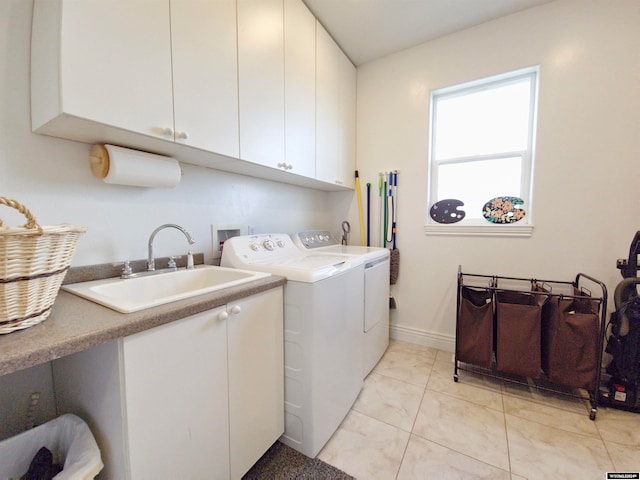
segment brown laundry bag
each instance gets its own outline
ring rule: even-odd
[[[553,296],[544,309],[544,323],[548,324],[548,334],[542,344],[543,358],[543,368],[548,378],[551,382],[566,386],[594,390],[598,366],[598,342],[600,334],[600,325],[598,313],[599,303],[593,300],[569,299]]]
[[[502,372],[533,378],[539,378],[541,374],[541,315],[542,307],[547,299],[547,295],[534,293],[510,291],[499,291],[496,295],[496,321],[497,329],[496,352],[496,369]]]
[[[467,287],[462,286],[461,291],[458,318],[458,325],[456,341],[456,360],[475,365],[490,368],[492,363],[493,349],[493,308],[492,293],[490,289]]]
[[[593,313],[598,314],[600,307],[600,301],[595,299],[588,293],[584,292],[578,288],[574,288],[574,296],[579,298],[574,298],[574,302],[581,313]]]
[[[541,363],[542,369],[547,375],[550,370],[551,356],[551,345],[555,345],[557,333],[558,321],[557,323],[559,302],[557,297],[552,297],[542,306],[541,317]],[[539,285],[534,285],[531,291],[550,293],[550,291]]]

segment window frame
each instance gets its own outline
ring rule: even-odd
[[[532,205],[533,193],[533,169],[534,165],[540,67],[536,65],[452,86],[432,90],[430,94],[430,114],[428,168],[427,208],[425,234],[430,235],[467,235],[528,237],[532,235],[533,227]],[[523,150],[452,158],[439,161],[435,159],[435,135],[437,124],[437,100],[461,96],[515,83],[529,78],[531,85],[529,103],[530,107],[527,137],[527,148]],[[435,193],[437,191],[438,169],[440,165],[492,160],[515,156],[521,157],[520,197],[524,200],[526,215],[521,221],[510,224],[493,224],[482,218],[476,219],[465,219],[458,223],[442,224],[436,222],[429,216],[429,210],[436,200]]]

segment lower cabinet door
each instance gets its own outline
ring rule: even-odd
[[[218,308],[124,338],[122,354],[126,432],[129,452],[130,476],[134,480],[181,478],[229,479],[229,422],[228,418],[226,308]]]
[[[240,479],[251,467],[282,434],[284,430],[283,292],[281,287],[228,304],[228,344],[230,444],[231,479]]]

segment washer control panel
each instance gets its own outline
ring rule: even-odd
[[[309,249],[334,245],[338,244],[329,231],[325,230],[310,230],[296,233],[297,239],[305,248]]]
[[[225,242],[223,253],[223,261],[225,255],[236,256],[241,259],[246,263],[251,263],[272,262],[302,255],[302,252],[295,245],[289,235],[285,234],[261,234],[259,235],[250,235],[233,237]]]

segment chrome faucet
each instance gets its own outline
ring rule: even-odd
[[[187,231],[182,227],[178,225],[174,224],[164,224],[155,229],[152,233],[149,239],[148,244],[148,252],[147,271],[155,271],[155,261],[153,255],[153,241],[156,234],[161,230],[167,228],[174,228],[180,230],[185,236],[190,245],[196,242]]]

